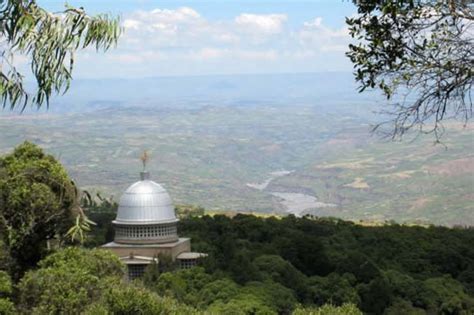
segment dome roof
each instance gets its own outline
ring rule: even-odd
[[[173,203],[169,195],[163,187],[155,182],[149,179],[149,172],[141,172],[141,180],[131,185],[125,192],[120,199],[116,220],[112,223],[123,225],[137,225],[163,223],[170,223],[178,221],[176,217]]]

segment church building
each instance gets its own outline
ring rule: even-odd
[[[102,248],[110,250],[118,256],[127,266],[129,279],[140,277],[144,272],[147,265],[158,261],[158,255],[164,255],[169,257],[181,268],[189,268],[196,265],[199,258],[207,256],[207,254],[191,252],[191,243],[189,238],[179,238],[177,228],[178,218],[176,217],[174,205],[167,191],[159,184],[151,180],[149,172],[143,171],[140,175],[140,180],[129,187],[121,197],[116,218],[113,222],[115,233],[114,241],[103,245]]]

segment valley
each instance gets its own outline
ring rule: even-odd
[[[61,161],[81,188],[115,198],[137,177],[142,165],[138,158],[143,150],[149,150],[151,157],[149,166],[153,179],[164,184],[176,203],[199,205],[211,211],[235,210],[244,212],[328,216],[358,221],[381,222],[389,221],[441,225],[474,225],[474,172],[473,129],[455,123],[447,125],[443,144],[433,145],[434,138],[429,135],[416,138],[409,134],[402,142],[395,142],[370,134],[370,126],[378,119],[372,112],[379,108],[377,102],[355,97],[353,101],[334,97],[330,102],[315,92],[302,98],[283,97],[279,99],[260,96],[265,102],[252,101],[250,93],[244,100],[233,96],[232,92],[225,102],[204,101],[208,96],[183,95],[180,104],[168,103],[165,107],[158,95],[154,104],[150,99],[140,102],[126,99],[120,104],[101,103],[70,111],[30,112],[22,114],[4,112],[0,117],[0,153],[5,153],[24,140],[35,142]]]

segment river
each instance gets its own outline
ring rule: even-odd
[[[268,194],[278,198],[279,202],[285,209],[287,213],[293,214],[296,216],[302,216],[306,210],[317,208],[328,207],[336,207],[335,204],[326,203],[318,201],[318,198],[309,194],[288,192],[282,192],[268,191]],[[295,171],[291,171],[282,170],[270,173],[270,177],[266,179],[260,183],[247,183],[246,186],[262,191],[266,191],[270,183],[275,179],[279,177],[286,176],[294,172]]]

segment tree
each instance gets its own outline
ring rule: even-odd
[[[270,308],[262,301],[257,297],[253,295],[247,294],[239,294],[226,303],[225,303],[220,300],[218,300],[209,307],[208,310],[211,314],[218,314],[241,315],[273,315],[277,313]]]
[[[396,1],[378,0],[353,0],[358,8],[358,15],[346,19],[351,36],[360,42],[350,45],[347,55],[354,65],[356,81],[360,83],[360,92],[368,88],[379,88],[389,100],[397,94],[405,100],[394,103],[394,110],[385,111],[392,117],[387,121],[391,126],[388,135],[394,138],[399,138],[412,128],[424,133],[433,133],[438,141],[443,131],[442,121],[451,118],[458,118],[466,122],[472,117],[472,107],[471,90],[473,83],[474,49],[474,39],[472,35],[474,28],[474,8],[471,1],[463,0],[400,0]],[[374,130],[384,131],[380,128],[386,123],[375,125]]]
[[[360,304],[360,298],[353,284],[355,281],[355,277],[351,274],[345,274],[342,276],[336,273],[332,273],[326,277],[319,277],[317,276],[311,277],[309,281],[312,293],[312,299],[315,304],[320,305],[328,303],[338,306],[347,303]]]
[[[304,300],[308,292],[309,288],[307,285],[307,277],[297,269],[290,263],[279,256],[275,255],[263,255],[258,257],[254,261],[254,263],[262,277],[267,280],[271,280],[281,284],[295,291],[299,299]]]
[[[0,97],[3,102],[3,108],[8,107],[13,109],[20,104],[22,111],[29,103],[40,107],[44,104],[49,105],[49,99],[53,93],[63,93],[68,90],[72,76],[72,72],[74,64],[74,55],[77,50],[92,46],[99,50],[106,50],[115,44],[120,34],[119,20],[106,15],[88,16],[82,8],[74,8],[67,5],[63,12],[51,13],[40,7],[32,0],[6,0],[0,2],[0,33],[3,41],[2,46],[0,76]],[[31,61],[31,68],[37,87],[35,92],[31,95],[25,90],[24,82],[24,75],[18,71],[14,63],[14,56],[19,54],[24,55]]]
[[[362,315],[363,313],[353,304],[345,304],[339,307],[327,304],[321,307],[317,308],[298,308],[291,314],[296,315],[308,315],[306,314],[315,315]]]
[[[246,284],[246,286],[241,289],[242,292],[259,298],[265,305],[271,308],[279,314],[291,314],[292,311],[297,303],[297,301],[294,292],[290,289],[278,283],[271,281],[267,281],[263,282],[250,282]]]
[[[367,284],[359,284],[358,288],[359,294],[361,298],[361,302],[360,306],[362,311],[371,314],[383,314],[384,310],[391,304],[391,298],[392,294],[390,286],[387,280],[382,277],[378,277],[371,281]]]
[[[421,300],[423,301],[425,308],[429,310],[432,309],[442,314],[470,314],[474,313],[474,297],[466,293],[461,283],[460,283],[448,276],[446,275],[442,277],[430,278],[424,281],[424,289],[421,295]]]
[[[208,283],[212,281],[211,276],[205,272],[203,268],[199,267],[194,267],[196,268],[184,269],[173,272],[166,272],[161,274],[155,283],[148,283],[149,287],[160,295],[166,295],[174,298],[180,302],[183,302],[189,305],[197,305],[202,301],[199,301],[198,295]]]
[[[27,272],[18,285],[19,307],[23,314],[182,314],[199,314],[194,309],[178,303],[170,298],[164,298],[133,283],[123,282],[124,268],[118,257],[108,251],[96,249],[90,250],[74,247],[70,247],[59,251],[45,258],[38,264],[39,269]]]
[[[391,306],[385,309],[384,314],[385,315],[403,315],[407,314],[414,315],[425,315],[426,313],[427,312],[422,309],[414,307],[409,301],[398,299],[393,302]]]
[[[141,287],[132,284],[120,283],[119,285],[115,285],[104,291],[100,301],[90,306],[84,313],[92,315],[103,314],[115,314],[119,315],[138,314],[142,315],[153,314],[203,314],[194,309],[179,303],[168,297],[162,297]],[[76,312],[72,314],[78,314]]]
[[[362,253],[354,250],[348,253],[347,257],[339,262],[337,269],[339,273],[349,273],[354,275],[359,282],[365,282],[367,283],[376,278],[380,275],[380,271],[376,265],[371,261],[371,259]]]
[[[75,186],[60,163],[52,156],[46,154],[37,146],[29,142],[25,142],[14,149],[13,153],[0,157],[0,233],[6,246],[9,250],[11,256],[21,269],[35,265],[38,260],[45,256],[48,240],[57,236],[61,238],[72,224],[77,213],[77,192]]]
[[[239,286],[233,281],[229,279],[225,278],[208,283],[199,291],[198,300],[198,306],[202,308],[206,308],[211,304],[218,301],[223,303],[227,303],[229,301],[238,294],[239,290]]]
[[[59,268],[80,269],[96,277],[103,278],[110,276],[115,276],[119,278],[123,277],[124,273],[124,267],[116,255],[109,251],[100,249],[94,249],[88,250],[78,247],[67,247],[56,252],[48,256],[39,262],[38,265],[41,268],[50,268],[54,269]]]
[[[102,293],[118,285],[123,277],[123,266],[117,257],[105,250],[87,250],[75,247],[64,249],[46,258],[39,263],[39,269],[27,272],[20,282],[18,287],[19,293],[20,307],[25,313],[34,314],[75,314],[80,313],[89,305],[100,299]]]
[[[14,305],[9,298],[11,295],[13,290],[12,285],[12,283],[9,275],[4,271],[0,271],[0,314],[6,314],[8,315],[17,313]]]

